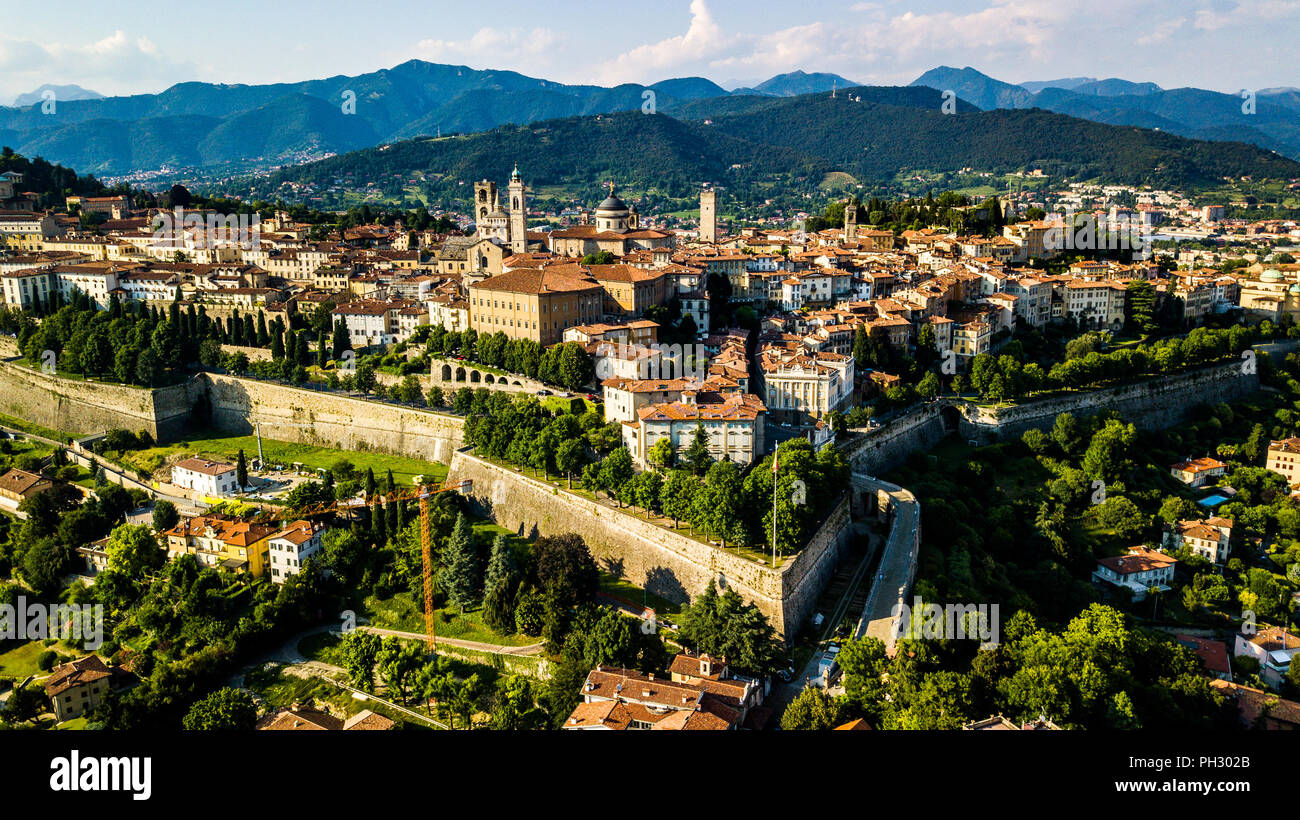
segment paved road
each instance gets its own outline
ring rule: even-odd
[[[457,639],[441,637],[436,637],[436,643],[449,645],[455,647],[503,655],[528,656],[535,656],[543,653],[543,642],[522,646],[507,646]],[[426,640],[426,634],[367,626],[358,626],[359,629],[383,636],[413,639],[422,641]]]
[[[892,650],[894,644],[893,625],[893,611],[900,598],[904,598],[910,591],[915,576],[919,536],[919,503],[911,492],[897,486],[863,474],[853,473],[853,482],[888,493],[892,500],[893,518],[891,530],[866,604],[854,637],[866,635],[879,638]]]

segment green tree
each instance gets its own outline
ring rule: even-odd
[[[693,436],[692,441],[683,455],[683,465],[695,475],[702,476],[706,473],[713,462],[708,445],[708,437],[702,423],[698,423]]]
[[[251,695],[248,691],[226,687],[211,693],[193,704],[189,709],[182,721],[183,728],[188,731],[249,731],[253,729],[257,719],[257,711]]]
[[[152,514],[152,524],[155,531],[160,532],[174,527],[179,521],[179,513],[172,501],[160,500],[155,502]]]
[[[378,654],[382,643],[380,637],[367,631],[353,630],[345,634],[340,641],[338,647],[342,663],[355,686],[367,691],[372,690]]]
[[[557,469],[567,477],[568,489],[572,489],[572,480],[574,473],[580,472],[586,461],[586,451],[581,439],[570,439],[562,442],[556,451],[555,458]]]
[[[498,534],[493,543],[484,586],[484,622],[497,632],[507,635],[512,633],[516,627],[515,604],[520,578],[520,574],[514,552],[505,534]]]
[[[479,558],[471,525],[462,512],[457,518],[455,526],[442,555],[443,567],[439,575],[439,582],[451,603],[459,607],[462,613],[476,602],[479,589]]]
[[[786,709],[781,718],[781,726],[783,730],[791,731],[800,730],[830,730],[845,722],[846,712],[845,704],[843,698],[832,698],[819,687],[809,686],[804,688]]]

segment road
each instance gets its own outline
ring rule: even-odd
[[[915,576],[919,538],[919,503],[911,492],[870,476],[854,473],[853,480],[856,485],[886,491],[892,500],[893,518],[892,525],[871,590],[854,637],[867,635],[881,639],[892,652],[894,644],[893,626],[893,611],[899,600],[908,594]]]
[[[507,646],[457,639],[441,637],[436,637],[436,643],[461,648],[503,655],[526,656],[535,656],[543,653],[543,642],[522,646]],[[381,636],[411,639],[422,641],[426,640],[426,635],[422,633],[396,630],[367,626],[358,626],[358,629],[370,632]]]
[[[788,683],[775,679],[771,694],[767,697],[765,703],[773,709],[774,715],[780,715],[789,704],[816,676],[823,651],[850,608],[858,593],[860,585],[864,582],[881,546],[881,540],[875,532],[867,531],[869,545],[861,560],[854,568],[839,599],[835,602],[830,616],[824,620],[821,633],[818,637],[815,651],[807,662]]]

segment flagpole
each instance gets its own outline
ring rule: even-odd
[[[772,568],[775,569],[776,565],[777,531],[777,475],[779,467],[778,454],[774,451],[773,481],[774,485],[773,498],[773,518],[772,541]]]

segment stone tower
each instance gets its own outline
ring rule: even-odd
[[[474,211],[477,233],[482,237],[488,229],[488,216],[498,210],[498,194],[496,182],[484,181],[474,183]]]
[[[516,164],[508,186],[509,235],[511,250],[517,254],[526,252],[527,248],[526,227],[526,189],[522,181]]]
[[[851,202],[846,204],[844,214],[844,242],[849,243],[856,242],[858,225],[857,220],[857,206]]]
[[[700,199],[700,213],[699,236],[701,242],[717,242],[717,193],[715,189],[706,189],[701,192]]]

